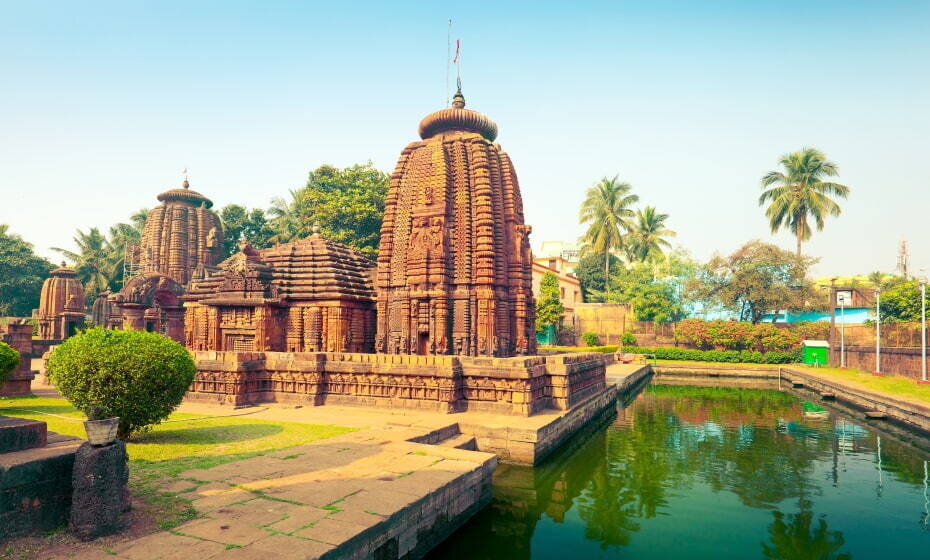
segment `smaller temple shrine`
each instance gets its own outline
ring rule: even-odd
[[[258,251],[246,242],[241,243],[239,252],[220,264],[219,271],[202,280],[192,282],[187,293],[181,298],[185,303],[185,342],[191,350],[310,352],[372,352],[375,325],[372,274],[375,265],[359,253],[323,238],[316,229],[310,238]]]
[[[157,196],[162,204],[150,210],[142,236],[141,243],[127,254],[127,259],[133,262],[135,267],[122,290],[94,303],[92,316],[95,323],[109,327],[159,332],[179,342],[184,341],[184,315],[181,298],[187,285],[192,279],[203,279],[224,256],[224,240],[221,219],[211,208],[213,204],[211,200],[190,188],[189,182],[185,179],[181,187],[167,190]]]
[[[63,264],[51,272],[51,276],[44,281],[41,291],[39,307],[35,313],[38,338],[44,340],[63,340],[75,334],[79,328],[83,327],[85,319],[85,306],[83,286],[78,278],[74,269]]]

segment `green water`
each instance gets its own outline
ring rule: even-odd
[[[926,469],[930,455],[914,446],[828,407],[828,416],[809,418],[799,397],[769,390],[684,387],[655,385],[647,387],[611,423],[535,468],[501,465],[495,477],[493,502],[436,550],[431,558],[503,559],[598,558],[669,559],[679,558],[778,559],[833,559],[930,558],[930,525]]]

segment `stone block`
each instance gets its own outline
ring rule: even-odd
[[[0,416],[0,453],[4,453],[46,446],[47,441],[47,426],[45,422]]]
[[[96,447],[84,442],[78,450],[74,460],[72,505],[70,519],[70,528],[79,538],[88,539],[116,532],[123,527],[122,516],[130,507],[128,487],[128,458],[124,443],[119,440],[107,446]]]

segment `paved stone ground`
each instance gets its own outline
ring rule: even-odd
[[[80,557],[135,560],[200,559],[306,559],[324,557],[342,558],[350,551],[358,552],[376,544],[388,527],[410,522],[414,528],[423,508],[444,491],[468,494],[466,479],[472,483],[483,477],[488,485],[497,459],[490,454],[402,441],[406,431],[386,429],[357,432],[204,470],[189,470],[161,490],[189,498],[202,517],[170,530],[125,542],[108,551],[82,552]],[[443,494],[440,499],[451,503],[456,498]]]

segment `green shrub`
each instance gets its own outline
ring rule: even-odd
[[[633,334],[629,332],[624,332],[621,338],[621,343],[624,345],[636,345],[636,339]]]
[[[179,404],[194,378],[195,365],[188,351],[175,341],[155,333],[140,331],[108,330],[96,327],[65,340],[50,356],[47,367],[49,377],[59,390],[76,408],[89,415],[120,418],[118,436],[123,439],[167,418]]]
[[[599,345],[599,338],[597,333],[591,332],[584,332],[581,337],[584,345],[590,347]]]
[[[624,347],[622,351],[637,354],[653,354],[657,359],[683,361],[696,361],[730,363],[747,363],[774,364],[797,363],[801,361],[801,353],[800,349],[789,352],[774,351],[762,353],[757,351],[745,350],[701,350],[672,347]]]
[[[18,352],[7,344],[1,341],[0,342],[0,383],[4,382],[10,374],[19,366],[20,360],[20,356]]]

